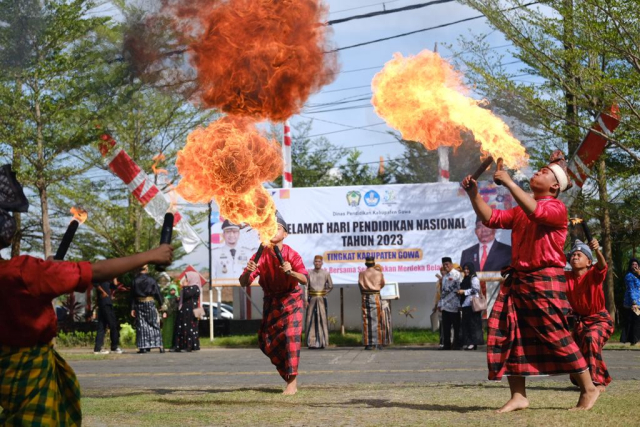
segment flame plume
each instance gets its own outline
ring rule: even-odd
[[[502,158],[509,167],[519,169],[526,164],[528,157],[522,144],[512,136],[508,126],[499,118],[482,106],[483,102],[472,99],[467,94],[460,74],[436,53],[425,50],[415,56],[406,58],[397,53],[374,78],[372,82],[373,97],[372,102],[378,115],[386,121],[388,125],[400,131],[404,139],[418,141],[428,149],[433,150],[440,146],[458,147],[462,142],[460,132],[465,130],[473,133],[475,138],[480,144],[482,153]]]
[[[266,244],[277,231],[274,202],[261,184],[274,179],[282,173],[283,163],[279,146],[275,141],[267,139],[256,130],[252,119],[228,116],[210,124],[207,128],[198,128],[189,134],[185,148],[178,153],[176,165],[182,178],[176,190],[186,200],[193,203],[202,202],[208,203],[212,198],[216,200],[222,216],[237,224],[245,222],[260,232],[261,241]]]
[[[181,34],[188,49],[192,65],[197,71],[198,95],[207,108],[217,108],[229,114],[254,117],[257,121],[266,119],[276,122],[284,121],[301,110],[305,102],[312,93],[334,80],[337,69],[336,54],[324,53],[331,50],[328,42],[329,28],[323,24],[328,9],[321,0],[195,0],[184,6],[175,1],[165,1],[165,13],[172,13],[177,34]]]
[[[79,224],[83,224],[88,218],[88,212],[82,208],[80,207],[72,207],[70,210],[74,220],[78,221]]]

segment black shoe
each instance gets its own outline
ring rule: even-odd
[[[383,348],[383,346],[382,345],[379,345],[375,346],[375,349],[378,350],[382,350]]]
[[[165,349],[162,347],[159,348],[160,353],[165,353]]]
[[[366,345],[368,346],[365,346],[364,350],[373,350],[374,348],[374,347],[370,345]]]
[[[451,350],[451,348],[449,347],[442,346],[444,347],[440,347],[439,350]]]
[[[149,350],[145,349],[142,348],[138,350],[137,353],[139,354],[143,354],[149,352],[147,351]]]

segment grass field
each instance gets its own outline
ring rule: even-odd
[[[501,426],[628,426],[638,419],[637,411],[640,393],[640,381],[615,381],[600,398],[593,410],[586,412],[571,412],[566,409],[575,405],[579,392],[565,382],[536,381],[529,384],[529,398],[532,406],[527,410],[508,414],[495,414],[494,410],[502,405],[508,398],[508,387],[505,381],[501,383],[458,384],[341,385],[337,388],[326,386],[302,386],[297,396],[282,397],[280,388],[263,387],[234,389],[130,390],[106,392],[88,391],[82,401],[86,426],[189,426],[193,425],[240,426],[370,426],[389,425],[393,426],[454,425]]]

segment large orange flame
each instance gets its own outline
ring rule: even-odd
[[[81,224],[85,222],[88,218],[88,212],[85,210],[79,207],[73,207],[69,210],[73,215],[74,220],[76,220]]]
[[[509,167],[519,169],[526,164],[528,157],[522,144],[512,136],[508,126],[499,118],[482,106],[483,102],[472,99],[466,94],[467,90],[463,85],[461,75],[447,62],[436,53],[426,50],[415,56],[405,58],[398,52],[374,78],[372,83],[373,95],[372,102],[378,115],[386,121],[388,125],[400,131],[404,139],[418,141],[428,149],[433,150],[440,146],[458,147],[462,141],[460,132],[465,130],[473,133],[476,141],[480,143],[483,153],[502,158]]]
[[[279,145],[275,141],[267,139],[255,129],[253,119],[228,116],[210,124],[207,128],[198,128],[189,134],[185,148],[178,153],[176,165],[182,178],[177,187],[178,193],[186,200],[193,203],[204,202],[208,203],[213,197],[218,204],[222,216],[237,224],[244,222],[248,223],[260,233],[261,240],[265,243],[276,233],[275,204],[261,184],[274,179],[282,173],[283,163]]]
[[[165,11],[172,13],[177,34],[181,34],[188,49],[192,64],[196,69],[200,97],[206,107],[219,109],[233,115],[248,116],[261,120],[267,119],[276,122],[282,122],[300,111],[310,95],[335,79],[337,68],[336,54],[326,52],[331,51],[328,41],[329,27],[323,24],[328,9],[321,0],[194,0],[187,3],[165,0]]]

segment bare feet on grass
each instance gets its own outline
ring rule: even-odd
[[[578,410],[589,410],[593,407],[599,396],[600,392],[597,387],[593,387],[592,389],[581,391],[578,403],[575,407],[570,409],[571,411]]]
[[[293,395],[297,393],[297,376],[295,376],[287,380],[287,385],[282,394],[285,395]]]
[[[496,411],[496,413],[505,413],[525,409],[529,406],[529,402],[527,398],[519,394],[515,394],[505,405]]]

